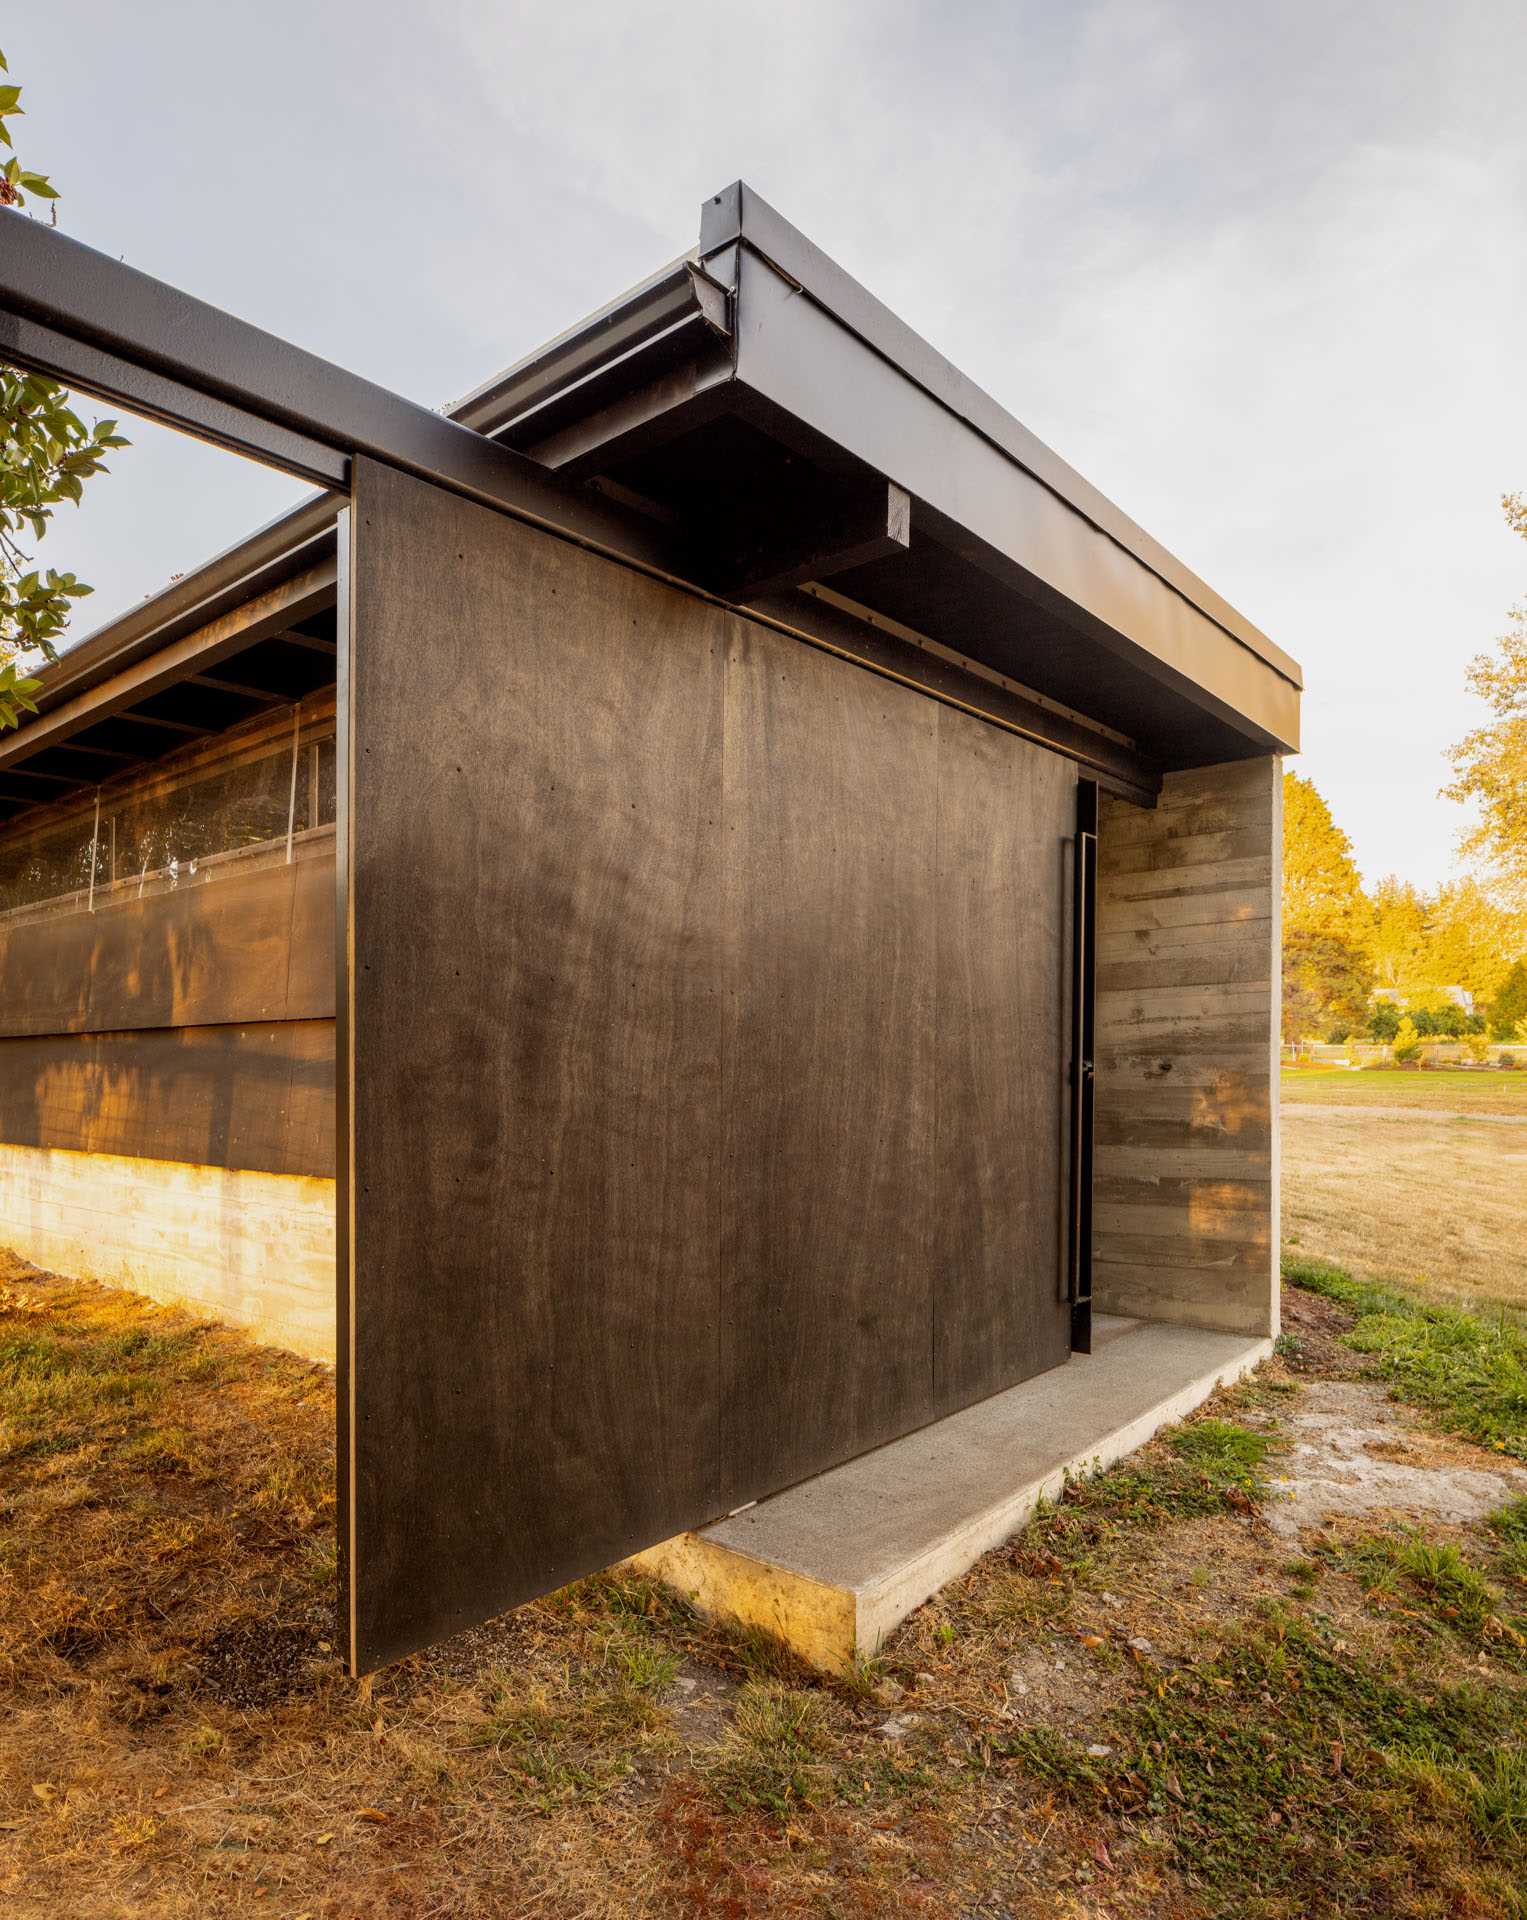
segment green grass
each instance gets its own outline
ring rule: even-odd
[[[19,1330],[0,1337],[0,1462],[67,1452],[100,1438],[124,1436],[148,1407],[161,1398],[196,1352],[201,1329],[187,1328],[163,1334],[134,1328],[90,1338]],[[139,1432],[133,1442],[142,1451],[151,1443]]]
[[[1504,1315],[1491,1319],[1457,1308],[1420,1302],[1389,1288],[1360,1280],[1329,1264],[1285,1257],[1282,1266],[1284,1280],[1336,1302],[1357,1316],[1347,1343],[1368,1356],[1396,1396],[1430,1412],[1445,1427],[1511,1457],[1527,1461],[1527,1329]]]
[[[711,1791],[729,1809],[760,1808],[781,1815],[821,1804],[835,1795],[828,1697],[821,1692],[754,1680],[742,1688],[710,1779]]]
[[[1494,1112],[1520,1115],[1527,1121],[1527,1072],[1438,1067],[1413,1070],[1383,1068],[1285,1067],[1280,1072],[1281,1101],[1288,1107],[1304,1104],[1448,1109],[1457,1112]]]
[[[1381,1601],[1420,1610],[1438,1628],[1486,1646],[1504,1658],[1520,1661],[1527,1652],[1527,1617],[1454,1543],[1433,1541],[1414,1529],[1397,1534],[1376,1534],[1322,1550],[1328,1561],[1354,1573],[1367,1592]]]
[[[1149,1696],[1135,1709],[1110,1791],[1122,1803],[1141,1795],[1146,1812],[1166,1822],[1180,1866],[1212,1889],[1239,1893],[1241,1914],[1389,1912],[1385,1892],[1398,1903],[1418,1841],[1414,1813],[1402,1784],[1407,1768],[1424,1763],[1454,1782],[1453,1825],[1466,1825],[1507,1889],[1527,1867],[1517,1798],[1523,1762],[1518,1700],[1482,1686],[1414,1687],[1399,1679],[1377,1658],[1348,1650],[1316,1621],[1276,1614],[1247,1626],[1189,1680]],[[1301,1905],[1313,1884],[1321,1904]]]
[[[1319,1618],[1270,1607],[1261,1617],[1231,1631],[1210,1657],[1187,1669],[1147,1669],[1142,1687],[1114,1709],[1107,1729],[1074,1738],[1049,1726],[1026,1727],[992,1742],[992,1756],[1084,1809],[1149,1825],[1190,1884],[1213,1899],[1210,1911],[1258,1920],[1422,1911],[1404,1904],[1412,1879],[1444,1858],[1470,1863],[1475,1891],[1488,1890],[1496,1911],[1519,1913],[1527,1863],[1527,1768],[1519,1696],[1475,1683],[1447,1686],[1401,1677],[1381,1654],[1353,1649]],[[1478,1911],[1460,1890],[1457,1905],[1424,1911]]]
[[[1502,1577],[1527,1589],[1527,1495],[1508,1503],[1491,1516],[1488,1524],[1496,1539],[1494,1552],[1496,1568]]]
[[[1236,1490],[1254,1495],[1262,1492],[1261,1468],[1273,1446],[1272,1436],[1221,1418],[1205,1418],[1180,1427],[1167,1436],[1167,1444],[1174,1454],[1202,1474],[1212,1488],[1224,1493]]]
[[[626,1646],[613,1653],[607,1647],[605,1664],[568,1676],[568,1686],[556,1694],[542,1687],[525,1688],[516,1675],[501,1672],[490,1680],[481,1718],[470,1731],[471,1745],[492,1749],[500,1759],[510,1795],[541,1812],[561,1805],[600,1800],[635,1769],[642,1740],[660,1731],[665,1719],[655,1694],[672,1680],[678,1661],[648,1662],[640,1648]]]

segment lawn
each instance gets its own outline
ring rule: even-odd
[[[1524,1246],[1523,1181],[1527,1171],[1527,1073],[1375,1072],[1286,1069],[1282,1077],[1282,1233],[1285,1252],[1328,1258],[1367,1276],[1404,1284],[1434,1298],[1527,1312],[1527,1250]]]
[[[1333,1104],[1358,1108],[1396,1107],[1445,1110],[1449,1112],[1519,1114],[1527,1120],[1527,1071],[1478,1070],[1465,1068],[1412,1070],[1323,1067],[1283,1068],[1281,1074],[1282,1101],[1286,1107]]]
[[[1527,1349],[1513,1328],[1416,1305],[1324,1268],[1293,1270],[1281,1353],[1256,1377],[1109,1473],[1084,1484],[911,1619],[878,1661],[836,1682],[805,1672],[772,1643],[709,1626],[663,1590],[616,1573],[589,1580],[353,1686],[334,1661],[330,1377],[324,1371],[143,1301],[15,1268],[0,1297],[0,1909],[15,1920],[280,1914],[286,1920],[819,1916],[835,1919],[1326,1920],[1358,1915],[1522,1920],[1527,1863],[1527,1500],[1423,1531],[1371,1514],[1284,1539],[1269,1523],[1305,1456],[1295,1427],[1321,1397],[1403,1395],[1383,1457],[1499,1479],[1527,1450]]]

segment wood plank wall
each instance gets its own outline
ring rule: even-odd
[[[1281,889],[1281,759],[1270,757],[1170,774],[1154,811],[1102,795],[1099,830],[1095,1303],[1098,1310],[1257,1335],[1278,1331],[1277,1056]]]

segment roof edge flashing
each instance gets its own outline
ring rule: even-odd
[[[1147,569],[1229,637],[1301,692],[1304,684],[1301,665],[1154,538],[780,214],[741,179],[703,203],[698,254],[707,263],[731,247],[744,247],[860,342]]]

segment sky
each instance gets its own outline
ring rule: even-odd
[[[913,0],[537,1],[76,0],[15,15],[0,39],[28,116],[14,125],[22,164],[53,175],[70,234],[419,401],[445,405],[695,241],[701,200],[740,176],[1297,659],[1306,677],[1302,770],[1321,786],[1371,882],[1391,871],[1430,887],[1452,874],[1461,809],[1439,798],[1449,744],[1484,716],[1463,675],[1527,594],[1527,548],[1505,528],[1498,496],[1527,486],[1527,392],[1520,345],[1527,294],[1526,9],[1519,0],[1290,0],[1252,9],[1209,0]],[[276,514],[299,490],[291,480],[137,422],[131,448],[50,531],[42,559],[94,582],[75,638]]]

